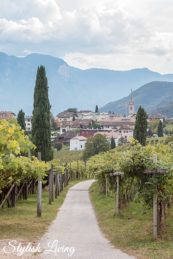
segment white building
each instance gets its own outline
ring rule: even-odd
[[[87,141],[87,138],[86,138],[82,136],[77,136],[73,138],[70,140],[70,151],[80,151],[85,149],[85,145]]]
[[[74,117],[76,117],[76,113],[67,111],[65,111],[60,113],[59,113],[56,118],[56,121],[57,119],[60,123],[63,122],[69,122],[73,121]]]
[[[25,119],[26,132],[31,133],[32,129],[32,116],[26,116]]]
[[[55,141],[55,139],[56,139],[58,135],[58,131],[51,131],[51,142]]]
[[[94,120],[95,118],[95,113],[91,111],[79,111],[78,114],[78,119],[81,120],[90,120],[88,119]]]
[[[64,126],[60,127],[59,131],[60,135],[71,130],[71,128],[69,124],[68,126]]]
[[[111,138],[113,137],[115,141],[117,147],[120,144],[118,144],[120,139],[122,138],[126,140],[128,142],[133,136],[133,130],[129,128],[118,128],[120,129],[116,129],[111,131],[100,131],[94,134],[94,136],[98,134],[100,134],[106,137],[109,142],[111,142]]]
[[[83,120],[88,120],[101,121],[105,119],[105,120],[109,118],[109,114],[107,113],[99,113],[101,112],[96,113],[91,111],[80,111],[76,114],[78,115],[78,119]]]

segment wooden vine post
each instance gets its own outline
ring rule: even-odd
[[[108,195],[108,178],[106,174],[105,176],[105,190],[106,198]]]
[[[77,166],[76,179],[79,179],[79,161],[77,159]]]
[[[0,207],[1,209],[7,200],[12,191],[15,186],[15,184],[13,184],[8,192],[0,205]]]
[[[156,186],[156,190],[154,194],[153,195],[153,239],[156,240],[158,236],[159,223],[158,220],[158,199],[157,188]],[[152,175],[165,174],[166,172],[166,170],[162,168],[157,168],[159,169],[150,170],[146,170],[145,169],[144,174]],[[153,158],[153,162],[156,163],[157,163],[157,154],[154,154]]]
[[[38,180],[38,184],[37,197],[37,217],[41,217],[42,213],[42,182],[39,176]],[[41,152],[38,152],[38,159],[41,160]]]
[[[153,238],[156,239],[157,239],[158,233],[158,196],[157,191],[156,191],[153,196]],[[157,163],[157,156],[155,153],[153,156],[153,162],[156,163]]]
[[[115,173],[111,173],[110,176],[115,177],[116,177],[115,191],[116,195],[115,198],[116,196],[115,209],[115,214],[118,215],[119,215],[120,211],[120,177],[124,175],[124,172],[113,172]]]
[[[55,200],[59,195],[60,190],[59,183],[59,177],[58,173],[55,173]]]
[[[53,165],[51,165],[51,168],[49,172],[49,204],[53,203],[51,202],[54,201],[54,176]]]
[[[73,180],[73,175],[71,167],[71,161],[70,164],[70,170],[69,168],[70,172],[70,179]]]

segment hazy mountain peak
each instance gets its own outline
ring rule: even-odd
[[[143,85],[153,81],[173,81],[173,75],[162,75],[145,68],[134,69],[126,71],[116,71],[107,69],[93,68],[85,70],[79,69],[68,65],[64,60],[48,55],[43,55],[38,53],[34,53],[24,57],[9,56],[4,53],[0,53],[0,110],[10,110],[16,112],[22,108],[28,115],[31,114],[33,105],[33,97],[37,67],[41,65],[45,66],[48,79],[50,100],[52,107],[52,111],[56,113],[70,107],[75,107],[81,109],[89,109],[94,110],[96,103],[100,107],[111,101],[117,100],[129,94],[131,89],[136,89]]]
[[[133,92],[133,96],[135,104],[135,110],[137,111],[140,105],[144,107],[148,113],[156,115],[161,115],[171,117],[169,116],[173,116],[173,82],[159,81],[153,81],[149,83],[142,86]],[[130,100],[130,95],[127,96],[117,101],[111,102],[107,104],[101,108],[101,111],[107,111],[105,112],[111,111],[120,114],[127,114],[127,111],[128,103]],[[170,108],[170,103],[172,106],[171,110]],[[169,104],[169,108],[168,110],[168,106]]]

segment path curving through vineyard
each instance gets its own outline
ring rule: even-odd
[[[81,182],[69,189],[68,193],[64,202],[58,213],[57,217],[53,223],[49,228],[47,233],[44,235],[40,241],[43,252],[40,258],[52,258],[65,259],[69,258],[78,259],[130,259],[135,258],[126,254],[117,249],[113,248],[107,239],[103,235],[99,228],[96,218],[89,196],[88,190],[94,180],[86,180],[88,181]],[[73,247],[76,251],[74,253]]]

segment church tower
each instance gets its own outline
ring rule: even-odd
[[[132,93],[132,89],[131,92],[131,96],[129,104],[129,115],[134,115],[135,113],[134,101]]]

